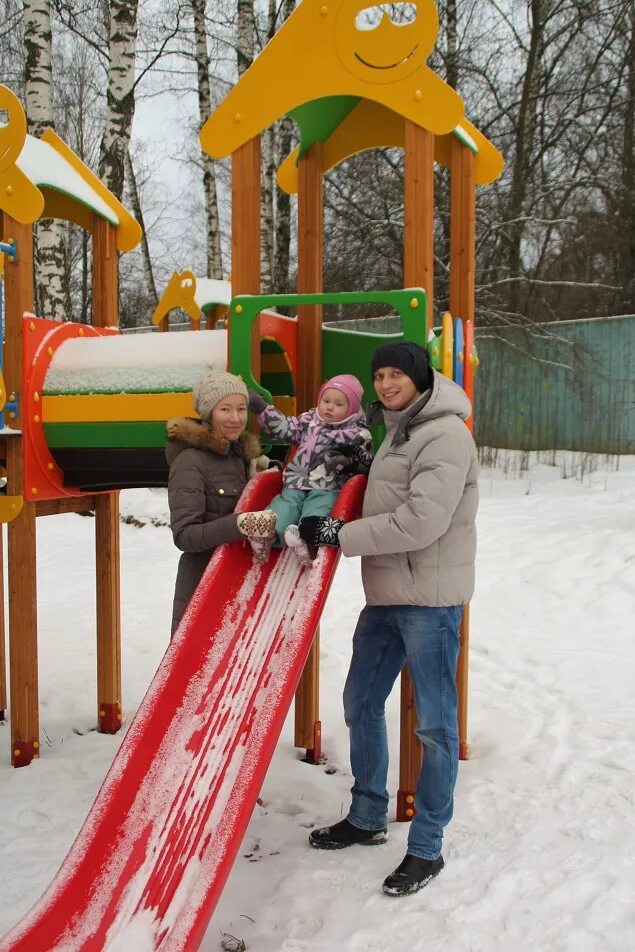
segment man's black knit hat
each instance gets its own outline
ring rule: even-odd
[[[373,376],[378,369],[385,367],[392,367],[402,370],[414,383],[419,392],[423,393],[432,386],[432,374],[427,350],[414,342],[396,342],[382,345],[373,354],[371,360],[371,371]]]

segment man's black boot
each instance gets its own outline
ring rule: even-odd
[[[382,889],[385,894],[392,896],[406,896],[416,892],[427,885],[429,881],[437,875],[445,865],[441,856],[433,860],[423,859],[407,853],[399,866],[383,882]]]
[[[356,827],[345,819],[332,826],[317,829],[310,832],[309,841],[312,846],[319,849],[330,850],[342,849],[356,844],[365,845],[379,845],[385,843],[389,837],[386,829],[376,830],[367,830]]]

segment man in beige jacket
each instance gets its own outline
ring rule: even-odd
[[[441,852],[443,833],[452,816],[458,757],[456,667],[459,650],[459,629],[463,608],[473,594],[476,539],[475,522],[478,500],[476,448],[465,422],[472,409],[463,389],[430,368],[427,351],[414,343],[402,342],[385,344],[374,353],[371,365],[375,390],[380,401],[370,405],[367,416],[369,424],[385,423],[387,433],[371,465],[361,520],[349,523],[325,517],[303,520],[299,532],[307,543],[339,545],[345,557],[360,556],[366,601],[354,634],[352,659],[344,691],[345,719],[350,732],[350,755],[354,782],[349,816],[335,825],[311,831],[310,844],[319,849],[342,849],[356,844],[375,845],[386,842],[388,748],[384,705],[403,666],[407,664],[414,688],[418,722],[416,731],[425,752],[415,797],[416,814],[411,823],[405,860],[383,881],[383,891],[391,897],[412,894],[427,884],[444,867]]]

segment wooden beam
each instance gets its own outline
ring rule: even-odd
[[[232,155],[232,260],[231,280],[232,295],[260,293],[260,276],[261,156],[260,137],[258,136],[247,142]],[[254,378],[260,380],[260,337],[259,320],[255,320],[252,332],[251,363]],[[228,330],[231,335],[231,319]]]
[[[434,135],[409,121],[405,122],[404,209],[404,287],[422,287],[426,292],[426,338],[433,321],[434,263]],[[404,668],[401,679],[400,752],[399,785],[397,796],[397,819],[401,821],[410,820],[414,814],[414,797],[422,761],[422,747],[415,733],[417,719],[413,687],[408,671]]]
[[[470,320],[474,321],[475,305],[475,241],[476,193],[474,163],[474,154],[456,138],[452,136],[451,151],[450,203],[450,310],[453,317],[461,317],[462,321]]]
[[[95,497],[96,593],[97,630],[97,690],[99,731],[114,734],[120,728],[122,719],[121,674],[120,583],[119,494],[114,492]],[[115,327],[118,321],[118,257],[114,226],[95,215],[93,226],[93,326],[98,327]]]
[[[323,291],[323,194],[322,171],[322,143],[315,143],[300,161],[298,173],[299,182],[298,195],[298,271],[297,275],[298,293],[317,293]],[[298,308],[298,375],[297,388],[298,410],[302,412],[314,406],[318,390],[322,382],[322,307],[317,305],[303,305]]]
[[[106,733],[116,733],[122,724],[121,679],[120,594],[120,546],[118,493],[97,496],[95,512],[95,538],[97,562],[96,572],[97,638],[97,678],[99,731]]]
[[[434,272],[434,135],[411,122],[405,121],[404,205],[404,287],[423,287],[427,295],[427,329],[431,329],[433,316]]]
[[[65,513],[85,513],[94,511],[96,504],[96,497],[92,495],[81,496],[77,496],[48,500],[44,500],[37,502],[35,506],[37,517],[53,515]]]
[[[299,165],[298,212],[298,293],[317,293],[323,291],[323,209],[322,144],[316,142],[301,159]],[[296,384],[299,412],[313,407],[322,381],[322,306],[304,306],[298,307],[298,371]],[[319,649],[320,633],[318,627],[295,697],[295,745],[306,749],[306,760],[317,764],[321,755],[321,725],[319,719]]]
[[[37,607],[35,506],[25,501],[20,513],[8,526],[9,655],[12,762],[14,766],[24,766],[39,756],[39,716],[37,646]],[[17,245],[17,260],[5,256],[4,277],[5,307],[5,342],[3,371],[7,395],[14,393],[18,396],[18,416],[9,423],[18,430],[20,426],[20,406],[24,399],[22,388],[22,318],[25,311],[33,311],[33,233],[31,225],[21,225],[4,214],[2,221],[2,237],[5,242],[15,238]],[[7,494],[24,495],[23,459],[23,442],[20,437],[6,440]]]
[[[452,136],[451,153],[450,204],[451,210],[450,233],[450,307],[452,314],[466,321],[475,321],[475,287],[476,199],[475,166],[473,153],[456,138]],[[468,728],[468,687],[470,610],[467,604],[464,609],[460,631],[460,650],[457,668],[459,749],[460,759],[465,760],[469,757]],[[473,426],[473,416],[469,422]]]

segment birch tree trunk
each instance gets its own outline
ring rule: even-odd
[[[122,199],[125,176],[125,165],[129,144],[135,104],[134,97],[134,72],[136,47],[138,0],[110,0],[109,59],[109,71],[107,97],[107,112],[105,129],[101,144],[99,175],[103,182],[118,199]]]
[[[254,18],[254,0],[237,0],[237,61],[238,77],[240,78],[253,62],[254,52],[255,23]]]
[[[446,7],[446,31],[447,43],[446,66],[446,81],[452,88],[457,89],[459,84],[458,43],[457,16],[457,7],[456,0],[447,0]]]
[[[26,55],[25,78],[26,111],[29,133],[39,138],[48,127],[53,128],[51,28],[49,0],[24,0],[24,40]],[[37,223],[35,238],[36,290],[36,306],[40,315],[58,321],[69,319],[72,315],[67,312],[68,294],[64,286],[65,258],[62,222],[52,219],[43,219]]]
[[[272,289],[275,254],[274,213],[274,197],[276,164],[275,159],[275,122],[262,135],[262,176],[261,199],[261,287],[263,293],[271,293]],[[269,0],[267,30],[267,41],[271,40],[275,33],[276,27],[277,7],[276,0]]]
[[[138,222],[141,226],[142,234],[140,247],[142,259],[145,282],[152,309],[158,304],[158,297],[154,277],[143,213],[133,165],[129,150],[125,153],[125,173],[128,186],[133,213]]]
[[[208,154],[201,150],[206,221],[206,246],[207,276],[211,278],[222,279],[222,259],[220,237],[220,226],[214,161]],[[205,0],[191,0],[194,21],[195,51],[197,70],[197,83],[200,121],[202,125],[212,112],[212,106],[209,76],[209,58],[207,40],[205,14]]]

